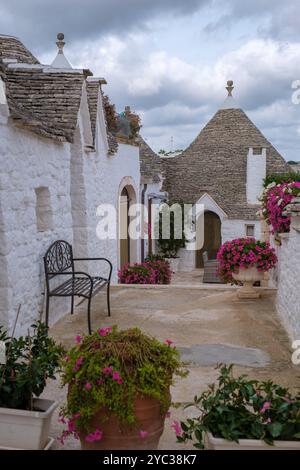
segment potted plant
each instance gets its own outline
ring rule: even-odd
[[[201,414],[195,418],[190,418],[180,424],[178,422],[175,429],[178,442],[193,441],[196,448],[203,448],[219,450],[252,450],[259,449],[263,450],[278,449],[300,449],[300,392],[293,397],[288,389],[269,381],[263,382],[249,379],[245,374],[235,378],[232,373],[232,366],[221,366],[217,385],[211,385],[199,397],[195,396],[194,401],[185,407],[194,406]]]
[[[178,255],[178,251],[186,246],[186,241],[184,232],[183,228],[183,219],[180,229],[180,237],[176,232],[175,221],[175,217],[173,212],[170,213],[170,219],[169,236],[165,236],[163,229],[163,211],[159,213],[158,223],[159,225],[159,237],[157,241],[159,255],[163,256],[165,260],[169,262],[172,272],[178,272],[179,263],[180,259]]]
[[[0,326],[0,341],[5,344],[6,354],[5,364],[0,364],[0,448],[15,448],[36,450],[45,448],[49,442],[49,431],[52,414],[59,403],[51,400],[38,398],[45,388],[47,378],[54,378],[64,351],[60,345],[56,345],[53,339],[48,336],[48,329],[45,324],[38,322],[32,325],[33,330],[31,334],[17,338],[10,338],[5,330]]]
[[[238,297],[243,298],[256,298],[260,296],[259,290],[254,289],[253,284],[259,282],[263,279],[263,273],[275,267],[277,262],[277,258],[274,250],[267,241],[263,242],[254,238],[239,238],[224,243],[219,250],[217,255],[220,265],[219,272],[221,277],[225,282],[229,282],[242,284],[242,288],[238,292]]]
[[[60,438],[62,443],[70,435],[80,439],[82,449],[97,450],[127,449],[131,450],[144,449],[156,449],[164,427],[164,421],[170,405],[170,388],[174,374],[181,376],[186,374],[180,362],[178,352],[169,339],[164,344],[153,338],[144,334],[136,328],[120,331],[115,326],[101,329],[91,335],[77,338],[77,344],[66,355],[63,374],[63,384],[68,386],[67,404],[61,409],[61,422],[67,425]]]
[[[144,263],[125,264],[118,272],[118,276],[120,284],[170,284],[172,276],[172,272],[169,263],[160,257],[152,256],[145,259]]]

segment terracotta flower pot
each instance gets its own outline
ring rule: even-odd
[[[256,266],[246,268],[239,268],[237,272],[232,274],[233,278],[238,281],[239,281],[244,285],[238,289],[237,294],[238,298],[260,298],[260,292],[252,286],[254,283],[263,280],[264,276],[263,272],[257,270]]]
[[[100,441],[88,442],[85,439],[87,433],[79,432],[82,450],[156,450],[164,428],[165,415],[161,414],[161,407],[160,402],[156,399],[145,397],[135,398],[134,407],[134,412],[136,421],[135,425],[120,425],[118,417],[114,414],[110,414],[104,409],[98,411],[91,420],[91,429],[100,429],[103,433],[103,437]]]

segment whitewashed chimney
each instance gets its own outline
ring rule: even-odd
[[[259,152],[255,151],[250,147],[248,152],[247,159],[247,181],[246,183],[247,201],[248,204],[257,204],[259,203],[258,199],[262,193],[263,187],[263,181],[266,176],[266,148],[261,148]]]

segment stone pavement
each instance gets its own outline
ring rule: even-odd
[[[265,290],[261,299],[253,300],[237,300],[235,289],[209,286],[193,287],[156,287],[148,288],[120,286],[112,287],[112,318],[107,318],[106,313],[105,293],[100,293],[93,301],[93,328],[116,324],[121,328],[136,326],[161,340],[172,339],[178,348],[182,350],[183,357],[191,360],[189,377],[178,380],[172,390],[172,401],[184,403],[192,400],[195,394],[202,392],[208,384],[214,382],[218,374],[215,365],[221,362],[236,363],[235,374],[245,373],[254,378],[263,379],[272,379],[286,386],[297,387],[300,383],[299,377],[300,367],[292,365],[290,343],[278,319],[274,304],[274,291]],[[67,347],[73,345],[75,336],[87,331],[86,314],[86,305],[84,303],[77,308],[73,317],[67,315],[52,327],[51,334]],[[160,442],[160,448],[169,450],[185,448],[191,449],[192,445],[185,446],[177,444],[174,434],[170,427],[171,422],[193,413],[192,409],[185,411],[174,409],[171,413],[171,419],[166,421],[165,431]],[[58,381],[51,381],[43,395],[64,401],[66,391],[59,388]],[[55,443],[54,448],[59,449],[80,448],[77,441],[69,440],[63,448],[59,443]],[[57,422],[57,412],[52,424],[51,436],[57,436],[61,427]]]

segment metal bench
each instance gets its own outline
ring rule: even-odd
[[[69,243],[63,240],[57,240],[48,249],[44,257],[44,265],[46,281],[46,323],[48,326],[49,320],[49,306],[51,297],[71,297],[71,315],[74,311],[74,296],[82,297],[88,300],[87,314],[88,322],[88,329],[90,335],[92,331],[90,314],[91,312],[91,298],[106,286],[107,290],[107,300],[108,316],[110,316],[110,283],[112,271],[112,264],[107,258],[74,258],[72,247]],[[79,261],[103,261],[108,263],[109,267],[109,272],[107,277],[99,276],[93,277],[86,273],[79,271],[75,271],[74,263]],[[59,279],[59,276],[65,276],[68,278],[58,285],[51,286],[53,279]]]
[[[203,279],[203,283],[222,283],[222,281],[218,273],[219,263],[219,261],[215,259],[214,260],[210,260],[209,261],[207,252],[203,252],[202,257],[203,255],[204,270]]]

